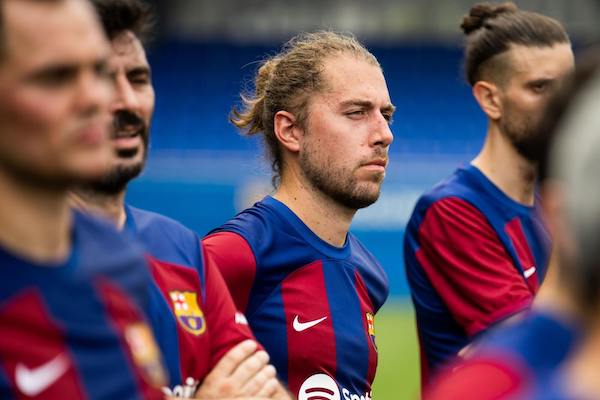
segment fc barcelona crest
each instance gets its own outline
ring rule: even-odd
[[[369,335],[376,350],[377,350],[377,347],[375,341],[375,340],[374,317],[372,313],[368,312],[366,314],[367,329]]]
[[[144,377],[148,379],[150,383],[156,386],[164,386],[167,382],[166,374],[161,362],[160,352],[149,326],[144,323],[138,322],[127,325],[124,331],[125,339],[130,349],[134,363],[144,372]]]
[[[170,291],[169,295],[172,301],[176,318],[185,330],[197,336],[205,332],[206,328],[206,322],[203,313],[198,304],[197,299],[197,294],[193,292]]]

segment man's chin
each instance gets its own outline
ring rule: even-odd
[[[341,204],[348,208],[356,210],[368,207],[377,201],[380,195],[380,189],[379,185],[374,186],[370,185],[360,185],[362,186],[355,187],[353,191],[332,193],[331,197]]]
[[[137,167],[141,165],[143,169],[143,167],[145,162],[144,151],[138,148],[134,149],[129,149],[125,150],[115,151],[112,161],[112,169],[121,168],[132,168]]]
[[[125,190],[129,182],[138,176],[144,168],[144,161],[140,162],[126,164],[120,163],[112,167],[108,173],[98,179],[88,181],[81,185],[82,189],[98,193],[104,195],[117,195]]]

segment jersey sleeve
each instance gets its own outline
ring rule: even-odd
[[[207,323],[211,331],[211,345],[210,368],[212,369],[221,358],[233,347],[244,340],[249,339],[255,339],[245,319],[242,314],[238,312],[219,270],[206,256],[206,252],[204,251],[205,268],[206,312]]]
[[[432,285],[443,300],[455,319],[465,330],[468,335],[472,336],[485,329],[492,324],[524,309],[531,303],[533,296],[524,279],[517,270],[499,238],[482,213],[471,204],[461,199],[452,197],[440,200],[432,204],[426,212],[418,231],[419,248],[416,255],[418,261],[424,270]]]
[[[205,237],[202,242],[204,247],[205,262],[218,268],[228,287],[237,308],[243,312],[246,312],[250,292],[254,282],[256,271],[256,263],[254,255],[247,241],[241,236],[236,233],[230,232],[218,232]]]

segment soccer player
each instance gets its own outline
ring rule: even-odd
[[[109,173],[87,185],[82,185],[75,191],[74,200],[81,208],[98,212],[112,219],[116,226],[138,238],[146,250],[154,282],[151,286],[152,301],[151,320],[168,369],[170,389],[165,390],[171,395],[228,398],[243,396],[287,396],[276,378],[274,368],[268,364],[268,355],[263,350],[257,351],[257,345],[249,329],[236,310],[225,284],[218,270],[203,263],[204,256],[199,237],[181,224],[164,216],[124,204],[127,184],[142,171],[147,156],[150,125],[155,99],[150,70],[142,40],[150,28],[151,15],[148,6],[139,0],[94,0],[112,48],[110,60],[117,94],[112,106],[113,124],[111,135],[113,154]],[[196,394],[195,387],[202,382]]]
[[[289,41],[280,53],[266,60],[258,70],[253,95],[244,96],[244,109],[232,112],[232,123],[251,134],[262,134],[273,163],[276,192],[237,215],[204,239],[208,262],[215,264],[221,269],[238,307],[243,310],[258,340],[265,346],[280,376],[299,399],[318,398],[370,398],[377,361],[377,349],[375,345],[374,316],[389,294],[386,274],[373,256],[348,230],[357,210],[377,201],[388,161],[388,149],[393,139],[389,125],[394,111],[381,68],[377,60],[353,37],[327,31],[301,35]]]
[[[557,377],[557,371],[575,349],[583,348],[576,353],[588,359],[581,364],[597,368],[597,353],[592,347],[578,342],[592,331],[598,308],[595,292],[600,287],[594,277],[599,271],[595,252],[597,233],[600,223],[597,218],[597,206],[592,193],[582,191],[583,184],[595,190],[593,165],[600,150],[597,139],[600,122],[596,116],[596,110],[600,102],[598,69],[599,59],[596,55],[590,58],[583,57],[574,75],[551,102],[541,123],[540,132],[527,146],[532,153],[540,156],[539,170],[545,213],[555,243],[548,276],[536,298],[530,312],[513,324],[493,330],[478,342],[465,360],[457,363],[439,376],[426,398],[431,400],[442,399],[472,399],[533,398],[536,391],[545,398],[548,393],[563,389],[561,379]],[[582,236],[579,231],[585,224],[587,233]]]
[[[416,205],[406,230],[404,254],[406,272],[416,313],[421,352],[421,375],[424,386],[440,365],[457,354],[476,336],[494,324],[522,311],[529,306],[544,276],[549,256],[550,238],[540,215],[540,207],[536,193],[536,160],[523,146],[523,141],[533,134],[544,106],[565,75],[573,69],[574,61],[568,36],[559,22],[543,15],[519,10],[513,3],[491,4],[485,3],[473,6],[461,25],[466,36],[465,63],[466,76],[475,98],[488,118],[487,135],[482,149],[469,165],[459,168],[450,176],[421,197]]]
[[[109,225],[72,211],[68,201],[68,189],[71,184],[101,175],[110,158],[108,137],[109,107],[112,91],[107,72],[108,45],[91,5],[85,0],[1,0],[0,5],[0,234],[0,399],[161,399],[165,376],[157,346],[141,312],[146,303],[149,274],[141,251]]]

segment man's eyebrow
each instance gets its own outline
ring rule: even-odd
[[[366,100],[352,99],[348,100],[341,102],[340,107],[357,106],[365,108],[374,108],[374,103],[370,101]],[[393,104],[389,103],[388,104],[382,107],[381,109],[387,111],[391,111],[391,112],[395,111],[396,107]]]
[[[526,84],[528,85],[532,85],[543,84],[551,83],[557,80],[556,78],[536,78],[538,79],[534,79],[528,80]]]
[[[387,112],[394,113],[396,109],[396,106],[392,105],[394,104],[389,103],[389,104],[383,107],[382,106],[382,110]]]
[[[371,108],[374,106],[372,102],[367,100],[351,99],[349,100],[344,101],[339,105],[342,107],[354,106],[358,106],[366,108]]]

